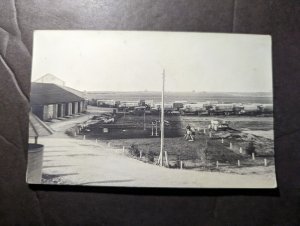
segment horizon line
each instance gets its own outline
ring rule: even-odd
[[[273,91],[165,91],[165,93],[273,93]],[[148,91],[143,90],[125,91],[115,90],[111,90],[103,91],[105,90],[99,91],[90,91],[84,90],[83,92],[91,93],[108,92],[128,92],[126,93],[133,92],[142,92],[146,93],[153,92],[161,92],[161,90],[146,90]]]

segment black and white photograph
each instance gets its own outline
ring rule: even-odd
[[[122,31],[35,30],[34,35],[30,103],[27,178],[27,184],[38,184],[96,186],[195,188],[276,188],[273,117],[272,38],[267,35],[185,32]]]

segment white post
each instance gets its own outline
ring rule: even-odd
[[[197,131],[200,131],[200,127],[197,127]]]
[[[241,146],[239,150],[240,154],[242,154],[242,148]]]
[[[166,150],[165,152],[165,156],[166,166],[169,166],[168,159],[168,155]]]
[[[183,161],[180,161],[180,169],[183,169]]]
[[[163,164],[163,157],[164,141],[164,91],[165,75],[165,70],[163,70],[162,79],[162,85],[161,102],[161,140],[160,155],[161,157],[160,162],[160,166],[164,165]]]
[[[98,140],[96,138],[96,143],[98,143]]]
[[[252,154],[252,160],[255,160],[255,155],[253,151]]]
[[[238,166],[240,166],[240,160],[238,160]]]
[[[75,138],[77,135],[76,130],[74,133]]]
[[[223,144],[224,143],[224,139],[222,137],[221,143]]]
[[[212,133],[210,131],[209,133],[209,137],[211,138],[212,137]]]
[[[219,166],[219,162],[217,160],[216,162],[216,168],[220,167]]]
[[[267,159],[265,157],[264,162],[264,166],[267,166]]]
[[[155,124],[155,131],[156,129],[155,134],[157,137],[158,135],[158,130],[157,121]]]
[[[123,146],[123,153],[125,153],[125,146]]]
[[[230,147],[228,148],[232,149],[232,143],[230,141]]]
[[[203,132],[205,135],[206,133],[206,129],[204,127]]]
[[[158,165],[160,162],[161,157],[160,154],[157,160]]]
[[[154,134],[154,128],[152,127],[154,127],[153,123],[151,123],[152,133],[151,131],[151,136],[155,135]]]
[[[83,140],[87,139],[86,138],[85,134],[84,136],[83,134]]]
[[[144,130],[146,130],[146,126],[145,117],[145,109],[144,111]]]
[[[140,160],[142,157],[142,151],[140,149],[139,153],[140,151]]]

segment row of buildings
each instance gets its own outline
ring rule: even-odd
[[[37,80],[31,84],[31,102],[31,111],[43,121],[48,121],[54,119],[60,118],[67,117],[81,113],[85,112],[87,107],[87,102],[85,93],[65,86],[65,82],[61,80],[53,75],[47,74]]]

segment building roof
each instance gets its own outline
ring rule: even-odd
[[[77,90],[66,86],[62,86],[60,87],[80,97],[86,99],[86,94],[84,92],[80,91]]]
[[[49,74],[46,74],[43,76],[35,80],[34,82],[41,83],[50,83],[59,85],[64,86],[65,86],[65,81],[64,81],[61,79],[53,75],[48,73]]]
[[[80,101],[84,100],[82,97],[75,94],[65,89],[65,87],[62,87],[55,84],[47,83],[38,83],[34,82],[32,83],[31,84],[31,96],[30,94],[31,101],[31,105],[44,105],[53,104],[64,103]]]

